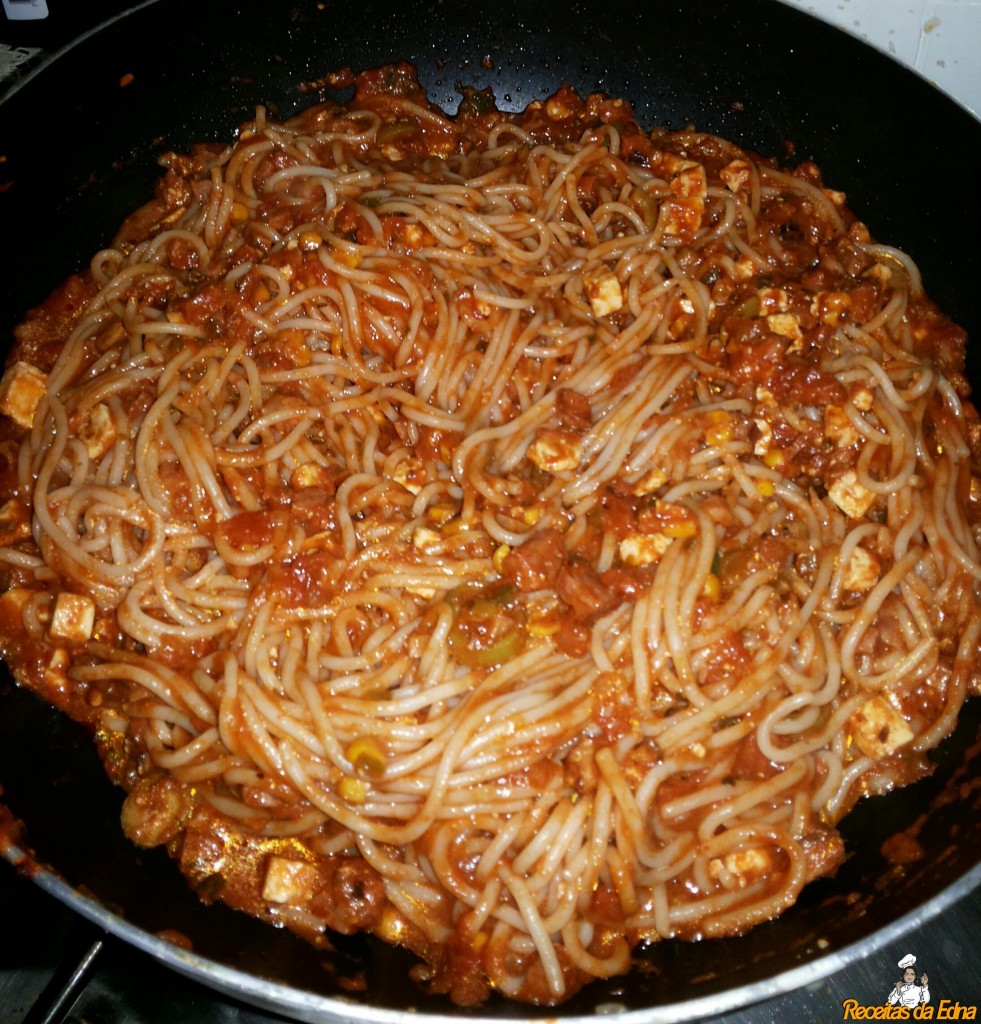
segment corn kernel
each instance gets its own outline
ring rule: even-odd
[[[316,251],[324,241],[322,237],[317,231],[309,230],[301,233],[299,240],[299,247],[305,251]]]
[[[693,537],[697,534],[697,523],[691,519],[669,523],[663,527],[661,532],[666,536],[673,539],[685,539]]]
[[[546,638],[555,635],[560,629],[561,623],[555,614],[544,614],[530,617],[526,626],[527,632],[532,636],[538,638]]]
[[[458,506],[454,504],[444,503],[436,503],[426,508],[426,517],[433,524],[438,526],[442,525],[454,517],[458,511]]]
[[[725,444],[733,439],[732,418],[726,410],[714,410],[708,414],[709,425],[705,433],[706,443],[711,446]]]
[[[778,449],[768,450],[764,455],[763,461],[766,466],[772,469],[776,469],[782,467],[786,461],[784,453]]]
[[[239,201],[235,201],[232,206],[231,215],[232,220],[237,223],[242,223],[248,220],[249,216],[249,212],[247,206]]]
[[[362,803],[366,800],[368,793],[368,785],[362,780],[354,778],[349,776],[345,776],[338,785],[338,793],[342,799],[351,804],[358,804]]]
[[[334,255],[336,261],[351,269],[357,268],[361,262],[361,258],[357,253],[345,250],[335,250]]]
[[[368,735],[354,739],[348,746],[345,752],[345,757],[360,771],[375,775],[379,775],[384,772],[387,761],[386,755],[376,740]]]
[[[719,577],[711,572],[706,578],[703,586],[702,595],[713,601],[718,601],[721,595],[721,587]]]
[[[542,509],[533,507],[525,507],[521,509],[521,517],[525,524],[531,526],[535,525],[541,518],[542,514]]]
[[[771,497],[775,492],[774,484],[768,480],[760,480],[756,482],[756,489],[759,494],[764,497]]]
[[[492,556],[492,563],[495,570],[499,573],[502,571],[503,563],[505,559],[511,551],[510,546],[506,544],[500,544],[495,550]]]

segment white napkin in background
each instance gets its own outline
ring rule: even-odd
[[[953,97],[976,116],[981,118],[981,0],[783,0],[836,26],[871,44],[917,72]]]

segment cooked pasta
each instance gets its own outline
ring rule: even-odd
[[[406,65],[360,74],[350,103],[323,103],[282,124],[260,109],[231,144],[168,155],[156,198],[127,220],[115,241],[22,322],[3,382],[0,635],[16,678],[90,727],[110,776],[127,789],[121,824],[138,845],[166,845],[197,891],[307,937],[366,930],[419,954],[418,981],[469,1006],[496,992],[519,1000],[558,1004],[589,980],[628,972],[638,942],[734,935],[787,909],[808,881],[834,871],[844,853],[835,825],[858,799],[919,778],[979,680],[979,422],[963,374],[964,334],[926,298],[913,261],[874,239],[809,162],[789,170],[704,133],[640,130],[627,102],[563,90],[515,115],[498,112],[489,95],[468,89],[454,118],[432,107]]]

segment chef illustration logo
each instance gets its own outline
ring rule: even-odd
[[[949,1021],[977,1019],[978,1007],[945,997],[935,999],[931,996],[928,973],[913,953],[907,953],[897,962],[899,977],[894,979],[881,1002],[864,1003],[855,998],[845,999],[842,1004],[843,1020],[926,1020]]]
[[[915,968],[916,958],[913,954],[908,954],[898,962],[898,966],[903,972],[902,979],[896,982],[895,986],[887,997],[887,1002],[891,1005],[899,1005],[913,1009],[930,1003],[930,994],[928,986],[928,976],[924,973],[919,974]]]

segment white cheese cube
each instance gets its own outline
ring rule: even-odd
[[[413,458],[408,458],[398,463],[393,470],[392,479],[414,495],[418,495],[425,481],[425,468],[421,460]]]
[[[308,901],[318,881],[318,871],[314,865],[305,861],[295,860],[273,855],[268,860],[262,892],[262,898],[268,902],[281,904],[300,905]]]
[[[755,418],[754,422],[760,432],[760,436],[754,445],[754,453],[758,456],[765,456],[770,449],[774,439],[772,429],[768,421],[762,418]]]
[[[707,177],[704,167],[700,164],[690,161],[685,161],[682,167],[670,182],[670,188],[676,196],[687,198],[697,197],[701,198],[707,196]]]
[[[878,582],[881,568],[879,563],[872,554],[862,547],[856,547],[852,552],[844,569],[842,579],[842,583],[845,589],[851,591],[864,592],[870,590]]]
[[[743,256],[733,264],[732,273],[733,278],[738,281],[746,281],[752,278],[757,274],[758,270],[756,263],[748,257]]]
[[[316,463],[305,463],[296,468],[291,474],[290,483],[291,487],[298,490],[314,487],[328,489],[332,483],[332,478],[326,468]]]
[[[824,428],[825,436],[839,448],[852,447],[860,442],[860,435],[845,412],[843,408],[832,405],[824,408]]]
[[[415,548],[421,551],[425,551],[430,550],[440,545],[442,541],[441,535],[437,532],[427,527],[418,527],[413,531],[412,543]]]
[[[728,853],[724,857],[711,860],[708,866],[708,875],[729,889],[741,889],[762,876],[770,869],[772,862],[768,852],[760,848],[749,848]]]
[[[769,313],[765,318],[769,329],[774,333],[791,340],[793,344],[787,351],[797,351],[802,346],[803,336],[798,319],[793,314],[786,312]]]
[[[650,494],[656,491],[666,483],[668,478],[666,473],[661,468],[654,468],[649,471],[634,484],[632,490],[634,495],[638,496],[642,496]]]
[[[584,288],[595,317],[605,316],[622,308],[623,298],[621,286],[616,276],[609,272],[598,276],[587,278],[584,283]]]
[[[640,533],[630,533],[620,541],[619,554],[622,561],[629,565],[636,566],[652,564],[658,561],[672,542],[672,538],[668,537],[661,533],[646,534]]]
[[[862,518],[874,501],[875,494],[862,486],[858,481],[856,474],[852,471],[848,471],[842,477],[835,481],[829,489],[829,498],[850,518]]]
[[[95,605],[91,599],[85,596],[67,592],[60,592],[55,601],[49,631],[52,637],[72,642],[84,642],[90,638],[94,629]]]
[[[4,374],[0,381],[0,412],[8,416],[21,426],[27,428],[32,426],[36,410],[47,388],[47,376],[32,364],[22,361],[16,361]]]
[[[536,466],[546,472],[555,473],[577,469],[582,461],[582,441],[579,435],[564,431],[545,429],[540,431],[528,449],[527,458]]]
[[[850,733],[855,743],[866,756],[876,760],[889,756],[914,738],[913,730],[899,712],[881,695],[877,695],[860,707],[849,719]]]
[[[760,306],[765,313],[786,313],[789,309],[789,296],[785,289],[773,287],[765,287],[757,290],[757,295],[760,301]]]
[[[751,179],[751,165],[747,160],[735,159],[720,170],[720,177],[728,189],[735,193],[748,190]]]
[[[851,397],[854,405],[859,411],[869,411],[872,407],[874,400],[874,393],[871,387],[863,383],[856,383],[852,388],[852,393]]]
[[[117,431],[115,422],[109,407],[102,402],[92,408],[88,419],[79,430],[79,436],[85,445],[90,458],[94,460],[102,458],[114,445],[117,437]]]

